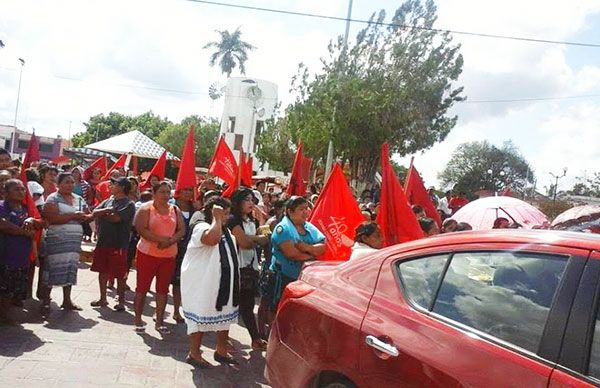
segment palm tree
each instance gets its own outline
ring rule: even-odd
[[[241,40],[241,32],[239,26],[232,34],[227,30],[216,30],[216,32],[220,34],[220,41],[211,42],[205,45],[203,49],[214,47],[218,50],[212,54],[209,62],[210,66],[215,66],[218,59],[222,73],[226,73],[229,78],[234,68],[239,65],[241,74],[245,75],[245,62],[247,61],[248,57],[247,51],[255,49],[255,47],[248,43]]]

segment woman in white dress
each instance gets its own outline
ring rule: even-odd
[[[192,235],[181,268],[181,285],[182,305],[188,333],[190,337],[190,349],[186,362],[198,367],[206,367],[210,365],[203,357],[200,349],[204,332],[217,332],[217,344],[214,358],[216,362],[234,365],[238,364],[228,353],[229,326],[237,320],[239,313],[239,266],[235,240],[226,227],[231,205],[228,200],[220,197],[212,197],[203,208],[205,220],[193,226]]]

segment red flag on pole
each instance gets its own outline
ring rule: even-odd
[[[298,195],[303,197],[306,191],[306,187],[303,178],[303,173],[302,169],[303,165],[303,145],[304,144],[300,143],[297,150],[294,160],[292,171],[289,183],[286,192],[288,196]]]
[[[418,205],[422,207],[426,213],[427,217],[432,218],[441,228],[442,221],[440,216],[426,189],[422,180],[412,161],[407,174],[404,187],[405,193],[409,203],[412,205]]]
[[[124,168],[127,157],[127,154],[122,154],[119,158],[111,167],[101,179],[101,181],[104,181],[109,179],[112,172],[113,171],[120,168]]]
[[[388,246],[425,237],[415,215],[409,205],[405,194],[389,161],[389,147],[387,143],[383,143],[381,152],[382,178],[380,208],[377,218],[377,222],[381,228],[384,239],[384,246]]]
[[[147,178],[140,186],[140,190],[145,190],[152,187],[150,187],[151,176],[155,176],[159,178],[158,179],[162,181],[165,177],[167,158],[167,151],[165,150],[155,164],[149,174]]]
[[[356,227],[365,220],[363,216],[342,171],[340,165],[336,163],[309,217],[309,221],[319,229],[326,237],[326,251],[323,256],[319,257],[318,260],[335,261],[345,261],[349,259],[354,241]]]
[[[83,175],[83,179],[87,181],[88,180],[92,177],[93,172],[96,168],[100,169],[102,176],[106,175],[107,171],[107,160],[106,156],[102,156],[94,161],[89,167],[85,169]]]
[[[241,172],[241,183],[246,186],[248,187],[252,187],[253,181],[252,182],[253,170],[253,160],[252,156],[248,156],[248,158],[244,161],[246,162],[242,165]]]
[[[304,157],[303,155],[302,160],[302,178],[304,182],[309,182],[310,180],[310,172],[313,160],[312,158]]]
[[[232,151],[226,143],[224,137],[221,137],[218,142],[213,157],[209,166],[208,173],[220,178],[228,184],[230,188],[236,185],[238,173],[238,166]]]
[[[36,136],[32,134],[29,145],[22,163],[20,174],[20,178],[25,188],[25,198],[23,202],[27,209],[29,217],[32,217],[36,219],[41,219],[41,216],[29,191],[27,182],[26,169],[30,167],[32,162],[40,160],[39,149],[39,143]],[[37,256],[37,246],[41,240],[41,230],[36,230],[34,239],[32,243],[32,247],[29,258],[30,262],[34,262]]]
[[[21,166],[22,171],[30,167],[32,162],[38,161],[40,160],[39,147],[39,142],[35,134],[32,134],[30,140],[28,147]],[[26,180],[22,182],[26,183]]]
[[[194,139],[195,131],[193,125],[189,130],[183,150],[180,164],[176,180],[175,189],[175,196],[178,196],[179,191],[185,188],[194,188],[194,200],[196,197],[196,187],[195,156],[195,143]]]

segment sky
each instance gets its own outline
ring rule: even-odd
[[[243,39],[256,46],[246,65],[246,76],[278,83],[280,98],[284,106],[294,98],[289,92],[290,82],[301,61],[313,71],[320,70],[320,58],[326,54],[328,41],[344,33],[345,22],[237,9],[182,0],[105,1],[87,0],[57,1],[3,0],[0,36],[6,46],[0,50],[0,124],[13,125],[20,70],[19,57],[24,59],[17,126],[41,135],[67,137],[85,129],[83,123],[96,114],[113,111],[134,115],[150,111],[177,122],[188,115],[219,116],[222,101],[213,102],[207,94],[210,84],[224,84],[227,78],[208,64],[210,50],[202,49],[205,44],[218,38],[216,30],[241,28]],[[463,73],[455,85],[464,86],[467,101],[455,106],[449,114],[458,116],[457,124],[445,141],[415,155],[415,163],[428,185],[438,185],[437,177],[458,145],[466,141],[487,140],[496,145],[511,139],[535,170],[540,192],[554,180],[549,173],[562,174],[564,166],[568,168],[566,177],[559,182],[559,191],[600,169],[600,48],[494,39],[454,34],[454,42],[460,43],[464,61]],[[540,0],[516,1],[439,0],[436,28],[551,40],[600,44],[600,0]],[[348,0],[221,0],[228,3],[346,17]],[[402,3],[388,0],[354,0],[352,18],[365,20],[374,12],[384,8],[390,14]],[[352,23],[350,43],[363,25]]]

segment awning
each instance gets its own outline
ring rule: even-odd
[[[101,151],[119,154],[130,154],[137,157],[157,159],[160,157],[165,150],[166,149],[139,131],[135,130],[90,144],[85,147]],[[178,160],[180,159],[171,153],[167,151],[167,160]]]
[[[63,153],[67,155],[76,156],[81,157],[85,159],[95,159],[102,156],[107,156],[113,163],[118,159],[109,153],[83,147],[68,147],[63,149]]]

